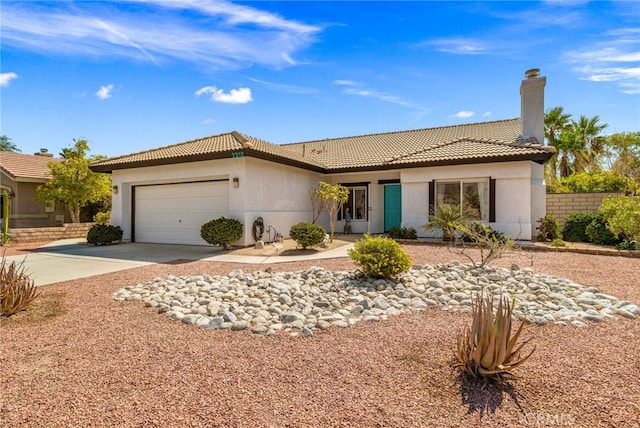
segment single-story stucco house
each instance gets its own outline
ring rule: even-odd
[[[544,87],[547,79],[534,69],[527,72],[521,86],[521,117],[514,119],[277,145],[236,132],[231,132],[132,154],[102,160],[91,164],[92,171],[111,173],[113,186],[112,223],[123,228],[125,241],[205,245],[199,234],[201,224],[221,216],[236,218],[244,224],[244,235],[237,245],[252,245],[255,241],[251,230],[258,216],[286,236],[292,224],[313,220],[309,193],[320,181],[343,184],[350,189],[350,197],[343,210],[349,209],[352,233],[382,233],[395,226],[415,227],[421,236],[427,236],[421,227],[427,220],[427,214],[436,201],[472,205],[482,221],[516,239],[529,240],[535,235],[536,221],[546,214],[543,165],[556,151],[544,145]],[[341,212],[336,232],[341,232],[344,225]],[[328,215],[318,221],[328,229]]]
[[[64,207],[54,201],[44,202],[38,199],[36,189],[50,178],[49,162],[60,162],[62,159],[55,158],[45,148],[33,155],[10,152],[0,152],[0,224],[3,225],[8,220],[8,228],[27,228],[61,226],[64,221]],[[3,218],[8,210],[9,215],[8,219]]]

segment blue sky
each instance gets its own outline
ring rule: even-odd
[[[1,134],[8,135],[25,154],[44,148],[57,154],[75,138],[87,138],[94,154],[116,156],[234,130],[278,144],[282,143],[513,118],[520,115],[519,85],[527,69],[538,68],[547,79],[545,107],[562,106],[575,117],[598,115],[609,127],[606,132],[640,131],[640,1],[603,2],[435,2],[292,2],[234,2],[205,0],[89,1],[1,1]]]

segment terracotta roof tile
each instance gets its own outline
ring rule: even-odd
[[[258,157],[326,172],[346,170],[360,170],[403,165],[414,166],[418,164],[467,162],[471,160],[485,161],[520,158],[545,161],[554,153],[553,149],[542,145],[533,139],[523,139],[520,135],[520,119],[507,120],[357,136],[277,145],[241,134],[235,131],[137,153],[99,161],[92,164],[92,170],[108,172],[117,169],[230,157],[232,152],[241,151],[246,155]]]
[[[37,179],[46,179],[50,178],[50,170],[48,166],[49,162],[58,162],[62,159],[45,156],[35,155],[31,155],[9,152],[0,152],[0,167],[10,176],[14,179],[24,178]]]

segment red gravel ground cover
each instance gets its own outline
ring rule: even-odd
[[[309,337],[279,334],[269,337],[249,333],[202,329],[173,321],[138,302],[115,302],[110,296],[117,288],[168,275],[224,274],[239,268],[249,272],[266,269],[269,265],[242,265],[225,263],[177,261],[46,286],[34,307],[18,316],[0,320],[0,427],[156,426],[161,427],[416,427],[525,426],[640,427],[640,319],[588,322],[589,327],[527,326],[524,335],[537,347],[531,359],[516,371],[518,379],[501,388],[479,384],[460,377],[450,365],[458,332],[471,321],[470,314],[452,313],[433,308],[419,314],[398,316],[383,322],[359,323],[347,329],[332,328]],[[521,252],[495,263],[509,267],[513,262],[538,272],[565,277],[640,305],[640,259],[565,253]],[[416,264],[442,263],[457,258],[441,246],[406,245]],[[336,270],[354,269],[349,259],[271,265],[274,271],[297,271],[313,265]]]

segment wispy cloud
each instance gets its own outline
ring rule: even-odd
[[[451,116],[451,117],[462,118],[469,118],[475,115],[475,113],[471,111],[463,110],[461,111],[460,111]]]
[[[15,72],[7,72],[5,73],[0,73],[0,87],[4,87],[8,86],[11,81],[19,77],[18,76]]]
[[[104,100],[108,99],[112,97],[112,93],[114,86],[113,84],[109,84],[107,85],[101,86],[100,88],[95,94],[100,100]]]
[[[417,47],[424,48],[430,48],[440,52],[464,55],[479,55],[489,53],[491,50],[491,45],[487,42],[479,39],[456,37],[449,38],[442,38],[424,41],[417,44]]]
[[[253,101],[250,88],[243,87],[236,89],[231,89],[228,94],[214,86],[206,86],[199,89],[195,92],[196,97],[204,94],[209,95],[212,101],[216,102],[232,104],[245,104]]]
[[[211,118],[207,118],[202,121],[203,126],[204,125],[211,125],[216,123],[216,120]]]
[[[570,64],[574,64],[574,71],[578,74],[580,79],[595,82],[610,82],[615,83],[622,93],[635,95],[640,93],[640,53],[640,28],[622,28],[604,35],[604,39],[582,49],[565,52],[562,56],[563,61]]]
[[[482,114],[484,115],[482,116],[487,117],[492,115],[492,112],[490,111],[486,111],[486,112]]]
[[[373,98],[383,102],[399,105],[408,108],[417,110],[424,113],[427,109],[422,106],[394,95],[364,87],[364,85],[358,82],[347,80],[334,80],[333,82],[335,85],[344,87],[343,91],[345,94],[364,97]]]
[[[161,63],[170,59],[185,61],[217,68],[231,69],[256,64],[277,68],[295,63],[294,54],[310,45],[322,28],[286,19],[278,15],[252,7],[233,4],[226,1],[202,0],[138,0],[135,7],[122,8],[108,2],[54,2],[42,4],[15,2],[3,3],[3,44],[32,51],[65,55],[105,57],[124,57],[152,63]]]
[[[263,86],[271,90],[281,92],[296,94],[312,94],[320,92],[318,89],[289,84],[277,83],[267,81],[254,78],[250,78],[248,79]]]

